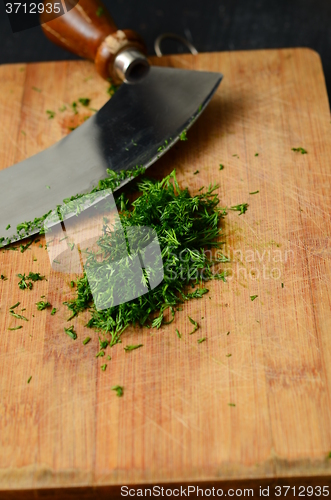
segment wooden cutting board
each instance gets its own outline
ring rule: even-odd
[[[231,257],[228,282],[208,283],[209,295],[185,304],[174,323],[159,330],[129,329],[124,335],[125,344],[143,343],[145,347],[127,354],[120,343],[110,350],[111,358],[104,373],[99,367],[106,361],[94,357],[98,349],[98,335],[84,326],[88,313],[72,320],[79,337],[75,342],[63,333],[69,314],[62,302],[75,295],[68,277],[51,270],[43,238],[25,251],[0,252],[0,272],[9,279],[0,283],[0,391],[0,498],[109,498],[118,495],[120,485],[163,484],[208,484],[220,487],[273,485],[278,477],[286,484],[330,484],[331,416],[331,174],[330,112],[319,55],[307,49],[262,51],[221,53],[166,57],[152,60],[156,64],[187,69],[221,71],[225,78],[211,104],[188,133],[188,141],[179,143],[151,169],[159,177],[176,168],[179,182],[195,193],[201,186],[217,182],[223,206],[250,203],[246,215],[230,212],[224,223],[225,253]],[[0,67],[1,103],[0,167],[5,168],[53,144],[94,112],[80,106],[78,115],[69,106],[80,97],[88,97],[94,109],[106,103],[108,85],[97,76],[89,62],[60,62],[52,63],[7,65]],[[19,290],[17,273],[41,272],[48,280],[36,283],[31,291]],[[35,304],[42,295],[60,310],[54,317],[48,311],[37,311]],[[10,318],[9,307],[19,300],[18,314],[23,307],[28,323]],[[198,335],[190,335],[189,315],[200,323]],[[124,386],[124,396],[119,399],[110,387],[118,384]],[[87,334],[93,339],[86,347],[81,344]],[[7,329],[20,323],[24,327],[14,332]],[[299,146],[307,150],[308,154],[291,151]],[[56,116],[50,120],[46,111],[55,110]],[[206,336],[208,341],[198,345],[197,338]],[[176,335],[175,327],[184,334],[180,341]]]

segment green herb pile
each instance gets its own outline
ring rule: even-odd
[[[98,312],[94,306],[89,281],[86,274],[76,280],[77,298],[65,304],[75,314],[89,309],[92,314],[87,326],[109,334],[109,344],[113,345],[120,341],[121,333],[131,324],[158,328],[163,324],[167,324],[165,314],[173,321],[177,306],[187,300],[201,297],[208,292],[203,282],[213,279],[225,279],[225,274],[217,269],[220,264],[229,260],[219,251],[215,257],[207,256],[205,249],[220,248],[220,221],[226,214],[226,210],[219,207],[219,199],[216,193],[217,186],[211,186],[205,190],[201,189],[197,195],[191,196],[187,188],[181,189],[177,181],[175,171],[160,181],[143,179],[138,182],[137,187],[140,193],[139,197],[132,203],[125,193],[115,196],[120,215],[120,221],[124,229],[133,226],[145,226],[155,229],[161,249],[164,271],[164,279],[158,286],[135,299]],[[114,235],[106,225],[106,231],[98,242],[103,264],[114,259]],[[121,273],[117,273],[108,283],[110,296],[121,284]],[[243,214],[243,205],[231,208]]]

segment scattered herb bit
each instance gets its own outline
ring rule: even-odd
[[[20,325],[19,326],[8,328],[8,330],[12,331],[22,329],[23,327],[24,326]]]
[[[176,327],[176,333],[179,339],[183,338],[182,337],[182,335]]]
[[[37,307],[38,310],[41,311],[52,306],[51,305],[49,302],[42,301],[40,301],[36,303]]]
[[[139,348],[143,346],[143,344],[139,344],[137,345],[128,345],[124,347],[124,349],[126,352],[134,350]]]
[[[17,303],[10,307],[9,309],[12,310],[18,306],[19,304],[20,306],[20,302],[17,302]]]
[[[87,98],[79,98],[78,101],[85,107],[89,106],[91,99]]]
[[[32,376],[30,376],[27,381],[27,384],[29,384],[32,379]]]
[[[99,17],[101,17],[103,15],[104,11],[103,7],[99,6],[96,11],[96,15]]]
[[[284,283],[281,283],[281,287],[284,288]]]
[[[250,296],[251,301],[253,301],[259,296],[257,295],[254,295]]]
[[[256,191],[248,193],[251,195],[254,195],[259,193],[259,190]]]
[[[33,241],[32,240],[25,245],[21,244],[20,247],[21,254],[22,253],[23,253],[32,245]]]
[[[67,320],[67,321],[71,321],[75,316],[77,316],[78,313],[77,312],[73,312],[73,313]]]
[[[23,130],[21,130],[21,134],[25,136],[26,136],[26,132]]]
[[[101,370],[104,371],[106,370],[107,366],[107,364],[103,364],[105,365],[101,365]]]
[[[240,215],[244,214],[247,210],[248,208],[248,204],[246,203],[242,204],[241,204],[230,207],[230,210],[237,211],[241,212],[238,214]]]
[[[96,355],[96,357],[104,357],[105,356],[105,352],[103,350],[99,351]]]
[[[39,244],[39,248],[43,248],[43,245],[41,244]]]
[[[239,155],[238,154],[234,154],[231,156],[239,158]]]
[[[303,149],[305,148],[299,147],[297,148],[292,148],[292,151],[301,153],[302,154],[308,154],[307,150]]]
[[[111,356],[109,355],[107,355],[107,360],[111,360]]]
[[[49,185],[46,185],[47,190],[48,189],[52,189],[51,188]]]
[[[16,313],[11,310],[10,311],[10,315],[16,318],[17,319],[23,320],[26,321],[30,321],[27,318],[22,315]]]
[[[31,88],[35,91],[40,93],[41,91],[42,90],[34,86]]]
[[[5,275],[1,274],[0,277],[0,279],[4,281],[8,280],[7,276],[6,278]]]
[[[11,225],[9,223],[6,228],[6,230],[10,229]]]
[[[21,311],[22,312],[26,310],[26,308],[22,308]]]
[[[70,282],[70,287],[73,288],[74,288],[75,284],[75,283],[72,279]]]
[[[256,158],[258,155],[259,157],[259,153],[255,153]]]
[[[219,165],[219,170],[223,170],[224,169],[224,165],[222,164]]]
[[[25,289],[29,289],[31,290],[33,286],[32,282],[40,281],[44,279],[45,279],[45,277],[40,275],[40,273],[36,273],[30,272],[28,276],[27,277],[24,273],[23,275],[19,273],[17,276],[21,278],[18,284],[19,288],[23,290]]]
[[[112,83],[110,83],[110,85],[108,89],[107,88],[107,92],[110,96],[114,95],[114,93],[118,90],[119,86],[116,86]]]
[[[74,101],[71,105],[72,109],[74,113],[74,114],[78,114],[77,106],[78,106],[76,101]]]
[[[65,333],[70,336],[73,340],[76,340],[77,339],[77,335],[75,331],[74,330],[74,326],[72,326],[68,328],[64,328]]]
[[[67,128],[71,131],[74,131],[77,127],[78,126],[74,127],[69,127]]]
[[[46,114],[50,115],[48,117],[49,119],[53,119],[55,116],[55,112],[51,110],[46,110]]]
[[[230,333],[230,331],[228,331],[226,335],[229,335]]]
[[[122,397],[123,395],[124,390],[123,387],[122,387],[118,385],[111,387],[112,390],[116,391],[118,397]]]
[[[237,406],[233,403],[228,403],[228,406],[234,407]]]
[[[63,112],[67,109],[65,105],[63,105],[60,109],[59,107],[59,111],[62,112]]]
[[[182,141],[186,141],[188,140],[187,135],[187,133],[185,129],[180,135],[179,138]]]
[[[199,173],[199,170],[196,170],[193,175],[195,175]]]
[[[194,325],[194,327],[193,331],[188,334],[192,334],[194,333],[198,330],[199,326],[197,322],[190,317],[188,316],[189,321]]]
[[[226,357],[231,357],[233,355],[231,354],[227,354]]]
[[[206,341],[207,337],[203,337],[203,338],[198,339],[198,341],[197,341],[199,344],[205,341]]]
[[[331,450],[328,455],[328,458],[331,458]]]
[[[87,345],[91,340],[91,337],[86,337],[83,341],[83,345]]]

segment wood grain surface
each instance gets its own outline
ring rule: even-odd
[[[0,498],[94,498],[115,496],[119,485],[207,483],[215,485],[268,484],[280,477],[286,481],[330,484],[331,416],[331,175],[330,112],[319,55],[307,49],[279,50],[171,56],[153,60],[154,64],[222,72],[225,78],[210,105],[188,133],[188,141],[179,143],[150,169],[158,178],[176,168],[179,182],[194,193],[203,185],[218,182],[222,206],[250,203],[246,215],[230,212],[223,225],[226,254],[230,257],[228,282],[208,283],[209,295],[185,304],[174,323],[159,330],[127,329],[122,343],[108,350],[112,358],[105,372],[100,369],[105,359],[94,358],[98,348],[98,334],[85,327],[88,313],[72,320],[78,335],[76,342],[63,333],[69,314],[62,302],[73,296],[69,277],[51,270],[47,252],[34,242],[28,251],[5,251],[0,253],[0,272],[9,279],[0,283]],[[91,98],[91,107],[98,108],[107,101],[107,85],[86,61],[0,66],[0,165],[3,169],[49,146],[94,112],[81,106],[76,116],[69,105],[80,97]],[[48,280],[35,283],[32,291],[18,289],[17,273],[41,272]],[[54,317],[48,311],[37,311],[35,304],[42,295],[60,310]],[[19,300],[24,310],[28,323],[10,317],[9,308]],[[191,329],[188,314],[200,323],[199,336],[187,335]],[[143,343],[145,347],[127,354],[122,349],[125,344]],[[124,385],[124,396],[119,399],[111,388],[114,384]],[[54,110],[57,116],[49,120],[45,110]],[[81,344],[87,334],[93,338],[87,346]],[[24,327],[14,332],[7,329],[20,323]],[[307,149],[306,155],[291,150],[299,147]],[[197,338],[206,336],[208,341],[198,345]],[[175,327],[184,334],[180,341],[176,335]],[[58,111],[65,103],[67,111]]]

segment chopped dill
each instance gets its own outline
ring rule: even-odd
[[[28,384],[31,382],[32,378],[32,376],[30,376],[27,381],[27,385]]]
[[[19,326],[8,328],[8,330],[12,331],[22,329],[23,327],[24,326],[20,325]]]
[[[48,114],[48,118],[51,119],[53,119],[55,116],[55,112],[51,110],[46,110],[46,114]]]
[[[72,326],[68,328],[64,328],[65,333],[69,336],[74,340],[78,339],[77,338],[77,335],[75,331],[74,332],[74,327]]]
[[[203,337],[203,338],[198,339],[198,341],[197,341],[199,344],[207,340],[207,337]]]

